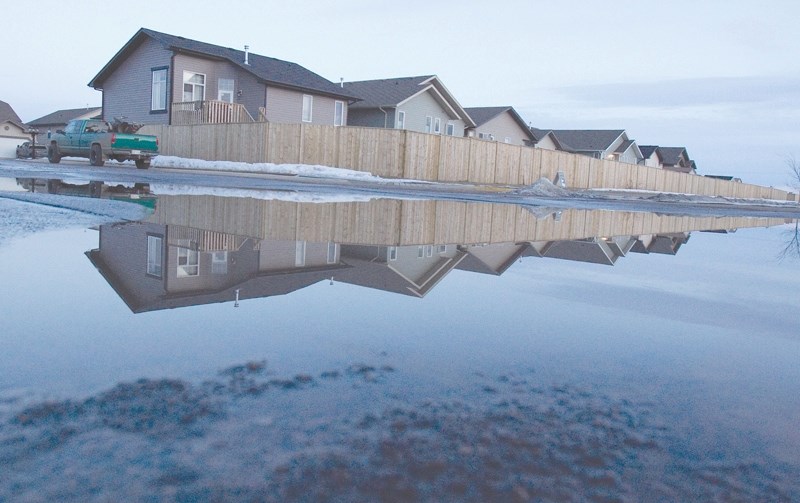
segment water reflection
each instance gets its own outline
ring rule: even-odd
[[[455,269],[499,276],[522,259],[549,258],[613,265],[630,253],[676,254],[694,231],[728,231],[742,227],[762,227],[784,224],[783,219],[728,217],[684,217],[577,209],[534,212],[525,207],[455,202],[381,200],[341,203],[305,203],[225,197],[188,196],[159,196],[154,214],[145,221],[100,226],[99,248],[87,252],[87,256],[133,312],[139,312],[288,294],[320,282],[340,282],[408,296],[424,297]]]

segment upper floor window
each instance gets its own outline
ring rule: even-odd
[[[233,103],[234,99],[234,79],[219,78],[218,83],[218,100],[230,103]]]
[[[177,256],[177,277],[199,276],[199,253],[195,245],[197,244],[188,240],[178,239]]]
[[[313,96],[309,95],[303,95],[302,116],[302,122],[312,122]]]
[[[426,116],[425,131],[423,132],[427,133],[431,133],[432,131],[433,118],[430,116]]]
[[[205,75],[198,73],[188,71],[184,71],[183,100],[185,102],[198,101],[205,101]]]
[[[454,127],[455,127],[453,123],[448,123],[446,126],[446,134],[450,136],[453,136],[454,134]]]
[[[334,125],[335,126],[344,126],[344,102],[340,101],[335,101]]]
[[[441,119],[437,117],[434,121],[434,127],[433,131],[436,135],[441,133]]]
[[[397,129],[405,129],[405,112],[403,111],[398,111],[397,122]]]
[[[151,92],[151,111],[165,111],[167,107],[167,67],[152,69]]]

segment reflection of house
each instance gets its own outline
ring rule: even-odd
[[[518,145],[533,145],[537,141],[530,129],[518,113],[510,105],[500,107],[472,107],[464,109],[477,125],[466,133],[472,137]]]
[[[636,239],[629,236],[619,236],[608,238],[595,238],[565,241],[533,242],[527,254],[534,256],[553,258],[608,265],[614,265],[619,258],[625,256],[635,245]]]
[[[41,135],[45,135],[49,132],[54,132],[60,129],[64,129],[66,125],[70,120],[95,119],[102,117],[102,108],[97,107],[95,108],[83,108],[59,110],[34,120],[28,123],[29,127],[37,129]],[[38,137],[43,139],[43,136]]]
[[[435,75],[350,82],[344,82],[344,89],[362,100],[350,106],[348,125],[397,129],[404,129],[427,133],[464,137],[465,128],[475,127],[475,123],[454,97]]]
[[[633,164],[639,164],[643,158],[641,151],[635,141],[628,138],[627,133],[623,130],[551,130],[561,145],[563,150],[590,156],[595,158],[611,160]]]
[[[508,243],[497,243],[493,244],[469,245],[461,247],[468,254],[457,266],[458,269],[472,272],[495,275],[501,275],[512,265],[519,259],[526,254],[528,244]]]
[[[123,115],[128,121],[148,124],[178,124],[212,122],[244,122],[259,120],[286,123],[304,123],[343,125],[347,124],[347,108],[353,97],[339,86],[295,63],[262,56],[244,51],[209,44],[141,28],[117,53],[90,82],[90,86],[103,92],[103,115],[106,120]]]
[[[93,263],[133,312],[138,312],[286,294],[331,277],[346,266],[341,263],[339,245],[332,243],[315,243],[279,241],[266,242],[246,237],[179,226],[139,223],[101,225],[99,248],[86,253]]]
[[[25,133],[25,129],[19,117],[10,105],[4,101],[0,101],[0,158],[16,158],[16,147],[25,141],[31,140],[30,134]]]
[[[428,245],[392,247],[363,245],[342,245],[342,260],[352,267],[337,273],[335,277],[336,281],[412,296],[423,297],[465,258],[465,253],[453,245]]]
[[[646,235],[639,236],[631,251],[638,253],[653,253],[675,255],[678,251],[682,244],[686,243],[690,237],[689,233],[673,233],[669,234]]]

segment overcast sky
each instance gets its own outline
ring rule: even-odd
[[[204,0],[157,2],[3,0],[4,47],[0,67],[0,99],[9,103],[26,123],[58,109],[100,105],[101,94],[86,85],[140,27],[239,49],[248,43],[252,52],[298,63],[334,82],[432,74],[437,74],[464,107],[511,105],[532,125],[542,128],[583,129],[625,129],[640,145],[685,146],[702,174],[733,174],[756,184],[787,185],[786,156],[800,157],[800,3],[795,0],[727,1],[680,0],[600,1],[430,1],[321,0],[288,2],[230,0],[210,2]]]

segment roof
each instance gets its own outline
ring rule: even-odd
[[[145,40],[149,38],[159,43],[166,49],[178,53],[188,53],[213,59],[226,61],[241,69],[246,71],[267,84],[303,90],[325,95],[350,99],[356,98],[338,85],[295,63],[259,55],[252,52],[248,53],[249,64],[244,64],[246,52],[167,34],[144,28],[141,28],[100,71],[87,85],[96,89],[101,89],[106,78]]]
[[[29,122],[28,126],[34,127],[61,124],[65,124],[71,120],[91,113],[91,119],[102,113],[102,107],[93,107],[87,108],[83,108],[69,109],[59,110]]]
[[[644,158],[649,158],[655,152],[659,151],[659,147],[655,145],[640,145],[639,147],[642,154]]]
[[[0,122],[10,121],[18,125],[23,124],[20,118],[9,104],[5,102],[0,100]]]
[[[689,157],[684,147],[660,147],[660,151],[662,155],[662,162],[667,165],[677,166],[680,162],[681,154],[684,158],[688,163]]]
[[[465,108],[465,110],[478,127],[486,123],[504,113],[509,113],[513,119],[533,142],[539,141],[529,127],[512,106],[499,106],[497,107],[473,107]]]
[[[572,150],[579,151],[603,151],[609,148],[619,137],[626,132],[623,130],[551,130],[562,145]]]
[[[344,89],[360,99],[359,103],[352,104],[351,109],[366,108],[393,107],[398,106],[417,95],[422,93],[433,87],[435,91],[446,104],[452,108],[455,115],[462,119],[468,127],[474,127],[475,123],[471,117],[452,95],[435,75],[422,75],[424,76],[406,77],[349,82],[344,82]]]

